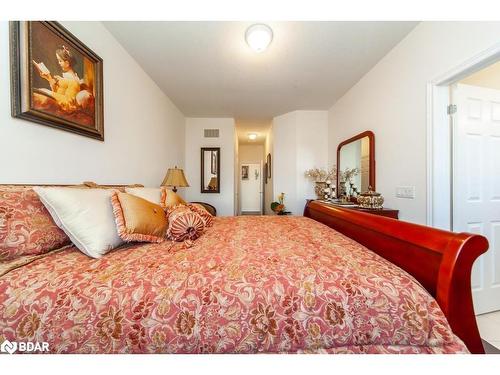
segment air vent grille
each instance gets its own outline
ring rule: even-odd
[[[219,136],[219,129],[204,129],[204,137],[207,138],[218,138]]]

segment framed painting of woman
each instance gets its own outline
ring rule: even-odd
[[[35,122],[97,139],[104,140],[103,106],[103,60],[60,24],[56,22],[40,21],[12,21],[10,26],[11,92],[12,116]]]

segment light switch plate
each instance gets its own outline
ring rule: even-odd
[[[396,197],[400,198],[413,199],[415,198],[415,187],[411,186],[398,186],[396,189]]]

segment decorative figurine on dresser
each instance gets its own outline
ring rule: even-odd
[[[384,198],[381,194],[374,191],[370,185],[367,191],[362,193],[356,198],[360,208],[373,209],[383,209]]]

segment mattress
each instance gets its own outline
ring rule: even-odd
[[[304,217],[284,216],[215,217],[214,225],[190,247],[169,240],[159,244],[133,244],[116,249],[100,259],[89,258],[72,246],[21,262],[17,262],[0,276],[0,341],[47,342],[51,353],[468,353],[465,344],[453,334],[437,302],[412,276],[351,239],[320,223]]]

